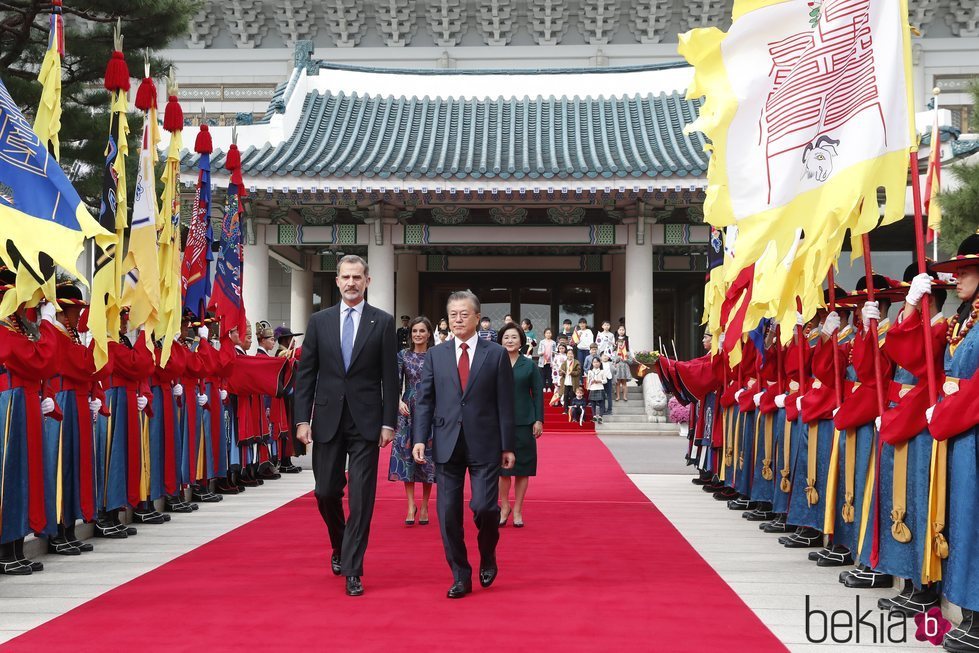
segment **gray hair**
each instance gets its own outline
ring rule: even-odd
[[[447,300],[447,305],[456,301],[466,301],[470,302],[475,312],[480,313],[481,309],[481,305],[477,296],[472,291],[468,290],[453,291],[449,296]]]
[[[346,254],[337,262],[336,269],[338,274],[341,266],[344,264],[360,264],[363,268],[365,277],[369,277],[369,267],[366,261],[360,256],[353,254]]]

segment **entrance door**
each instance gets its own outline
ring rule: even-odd
[[[518,323],[523,319],[530,319],[538,338],[542,337],[544,329],[550,327],[557,333],[563,320],[570,319],[575,326],[580,317],[585,317],[590,326],[609,318],[609,273],[575,273],[526,271],[519,272],[421,273],[419,281],[422,289],[420,300],[423,313],[435,321],[445,315],[446,300],[454,290],[468,289],[474,292],[482,303],[481,314],[490,318],[494,329],[500,329],[504,317],[508,314]]]

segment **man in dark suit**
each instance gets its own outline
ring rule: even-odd
[[[499,539],[499,520],[498,485],[501,468],[512,469],[515,459],[513,371],[509,358],[502,346],[477,337],[477,326],[480,321],[480,305],[476,296],[467,290],[450,294],[447,306],[448,319],[454,338],[430,350],[425,360],[417,392],[413,424],[413,458],[420,463],[424,462],[426,441],[431,437],[433,441],[432,454],[436,464],[437,510],[446,557],[455,580],[447,593],[448,598],[462,598],[472,591],[472,569],[467,558],[463,526],[463,487],[467,468],[469,472],[472,498],[470,504],[478,531],[478,544],[480,555],[479,579],[482,587],[490,587],[497,575],[496,545]]]
[[[361,576],[375,499],[379,449],[393,441],[398,409],[399,393],[396,333],[393,316],[366,303],[363,297],[370,282],[368,265],[359,256],[349,255],[342,258],[337,267],[337,284],[342,296],[340,304],[314,314],[309,321],[298,370],[294,403],[298,439],[305,444],[316,443],[311,456],[319,510],[327,526],[332,547],[331,566],[334,574],[346,576],[346,594],[357,597],[363,593]],[[343,466],[349,455],[349,519],[345,519],[342,502],[347,481]]]

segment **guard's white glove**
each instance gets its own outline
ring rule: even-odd
[[[219,392],[220,398],[222,402],[226,400],[227,400],[228,394],[228,392],[223,388],[219,390]]]
[[[721,333],[718,339],[718,347],[719,349],[723,349],[724,344],[725,340],[725,334]]]
[[[56,406],[54,401],[51,397],[47,397],[42,400],[40,405],[41,409],[43,415],[47,415],[53,412]]]
[[[775,405],[779,408],[785,408],[785,403],[787,396],[786,394],[779,394],[775,396],[774,401]]]
[[[180,342],[182,338],[182,334],[183,333],[179,332],[175,334],[174,333],[173,340],[175,342]]]
[[[806,321],[802,313],[797,312],[797,314],[796,325],[801,327],[805,326],[806,322]]]
[[[922,299],[927,294],[931,294],[931,289],[932,279],[928,274],[923,273],[917,275],[912,279],[906,300],[908,304],[917,307]]]
[[[879,306],[879,302],[875,301],[871,302],[869,301],[864,304],[861,313],[864,328],[869,328],[870,320],[880,320],[881,316]]]
[[[882,419],[880,416],[876,417],[874,421],[875,427],[878,433],[880,431],[882,423]]]
[[[41,304],[39,310],[40,319],[55,324],[56,308],[54,302],[46,302]]]
[[[148,404],[148,400],[147,397],[143,395],[139,395],[136,400],[137,407],[139,411],[143,412]]]
[[[740,401],[740,398],[745,391],[746,390],[742,388],[742,389],[737,390],[734,395],[734,397],[736,401]]]
[[[202,407],[206,405],[208,401],[208,396],[205,394],[197,394],[197,406]]]
[[[204,325],[199,327],[197,332],[199,337],[202,341],[208,339],[210,333],[208,327]]]
[[[841,319],[839,315],[836,311],[833,311],[828,314],[822,326],[821,332],[828,337],[832,336],[841,326]]]
[[[89,400],[89,408],[94,420],[97,415],[102,407],[102,402],[99,398]]]
[[[796,407],[797,411],[801,412],[802,408],[802,397],[800,396],[796,398]]]
[[[931,406],[926,410],[925,414],[926,418],[926,422],[929,424],[931,423],[936,406]]]
[[[764,393],[762,392],[758,392],[760,393],[756,393],[753,397],[753,401],[756,408],[760,407],[760,402]]]
[[[175,397],[179,397],[183,396],[184,392],[184,387],[179,383],[175,383],[172,388],[172,395]]]
[[[835,418],[840,409],[838,406],[837,408],[833,409],[832,413],[832,417]]]

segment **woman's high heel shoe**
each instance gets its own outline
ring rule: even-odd
[[[500,528],[501,527],[505,527],[510,514],[509,510],[505,515],[501,510],[501,515],[499,523]]]
[[[411,518],[409,519],[405,518],[405,525],[408,526],[413,526],[415,523],[415,514],[416,510],[411,513]]]

